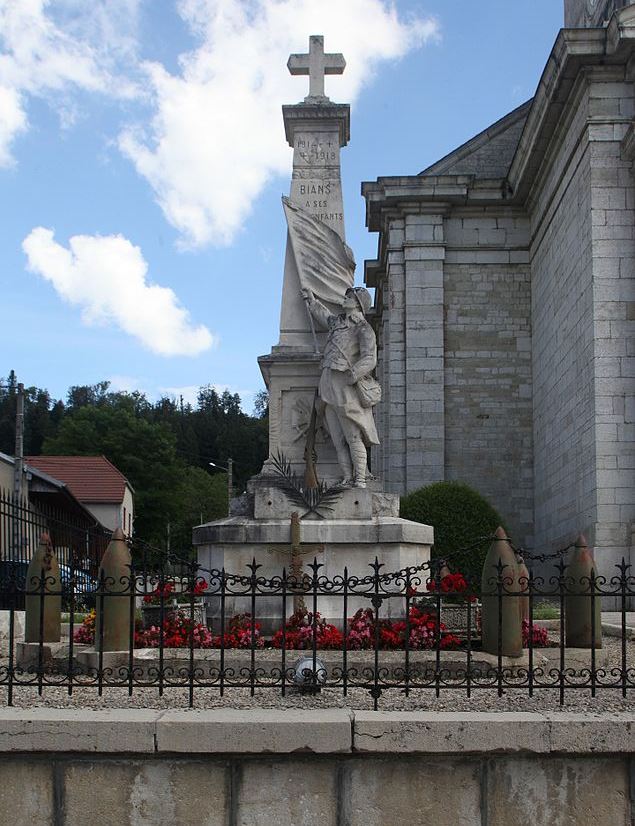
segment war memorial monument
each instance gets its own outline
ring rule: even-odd
[[[350,575],[364,576],[376,556],[389,572],[428,561],[433,528],[399,518],[399,495],[384,493],[381,481],[368,470],[369,453],[379,441],[372,411],[382,392],[373,374],[377,361],[375,334],[365,317],[372,304],[367,289],[354,286],[355,256],[346,244],[339,150],[347,145],[350,134],[350,106],[331,102],[324,92],[324,74],[341,74],[346,66],[343,55],[325,53],[322,36],[311,36],[309,54],[291,56],[287,65],[292,74],[309,74],[309,94],[300,104],[283,106],[286,139],[294,151],[290,195],[282,200],[288,228],[278,343],[258,360],[269,394],[269,455],[260,474],[249,481],[246,493],[232,503],[230,517],[194,528],[199,563],[206,568],[241,572],[254,559],[260,564],[259,575],[274,576],[290,565],[291,514],[299,514],[301,553],[322,564],[321,575],[336,577],[347,565]],[[328,598],[320,598],[320,612],[329,615]]]

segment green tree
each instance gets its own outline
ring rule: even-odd
[[[67,414],[62,421],[56,436],[45,441],[44,452],[48,454],[73,455],[104,455],[125,475],[135,489],[135,532],[146,541],[165,546],[168,523],[179,521],[179,497],[174,494],[178,490],[185,465],[177,458],[175,437],[169,428],[164,425],[148,421],[134,414],[138,401],[119,394],[116,398],[98,406],[80,407]]]
[[[228,505],[228,496],[226,476],[222,474],[212,475],[198,467],[186,467],[181,476],[180,485],[176,494],[178,502],[178,516],[171,528],[171,549],[176,552],[180,551],[184,552],[192,546],[192,528],[196,525],[221,518],[227,515]]]

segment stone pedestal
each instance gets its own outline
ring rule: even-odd
[[[303,571],[309,572],[308,565],[315,559],[322,565],[318,574],[332,580],[343,576],[346,566],[349,576],[365,577],[374,573],[371,565],[377,557],[383,565],[382,572],[389,573],[428,562],[433,538],[432,527],[399,518],[398,496],[365,489],[345,489],[332,504],[332,510],[323,510],[325,519],[312,514],[305,515],[307,509],[290,499],[282,489],[274,487],[258,487],[253,497],[253,515],[230,517],[195,528],[193,540],[198,550],[198,561],[203,568],[250,576],[249,566],[254,558],[259,565],[257,576],[269,579],[280,576],[284,568],[289,569],[291,560],[290,537],[290,516],[296,510],[303,519],[301,523],[302,546],[311,546],[308,553],[302,553]],[[266,587],[256,600],[256,613],[265,633],[280,626],[282,618],[282,595],[268,596]],[[331,622],[343,627],[344,605],[342,595],[337,593],[332,596],[318,596],[318,611]],[[250,598],[226,594],[225,617],[252,610]],[[402,617],[406,601],[400,597],[385,600],[381,609],[382,617]],[[217,629],[221,610],[220,595],[206,596],[208,617]],[[349,597],[345,613],[350,617],[359,608],[371,607],[370,598]],[[289,595],[286,602],[286,615],[293,613],[292,599]],[[308,608],[313,607],[311,594],[304,598]],[[396,593],[403,593],[403,582],[393,587]],[[219,588],[211,582],[210,593]]]
[[[16,646],[16,666],[26,672],[30,672],[38,668],[41,664],[43,668],[49,668],[53,659],[53,647],[59,648],[61,644],[43,644],[41,647],[39,643],[31,642],[19,642]]]
[[[125,671],[129,664],[129,650],[121,651],[104,651],[102,654],[102,666],[104,671],[107,672],[104,676],[111,680],[122,679],[126,676]],[[94,649],[89,649],[78,652],[77,656],[77,660],[81,668],[90,674],[98,671],[100,662],[100,656],[98,651]]]
[[[316,353],[300,349],[273,347],[271,354],[258,358],[259,365],[269,392],[269,456],[259,477],[254,478],[252,487],[262,484],[270,485],[274,472],[271,458],[281,454],[290,462],[293,470],[301,479],[304,474],[304,450],[316,389],[318,385],[321,369],[320,365],[321,357]],[[341,476],[332,442],[319,415],[317,424],[316,445],[319,458],[319,478],[331,483]]]

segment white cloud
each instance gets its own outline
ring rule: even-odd
[[[148,392],[144,389],[142,380],[134,377],[116,374],[111,376],[107,380],[110,385],[110,390],[114,392],[132,393],[136,391],[146,394]]]
[[[27,127],[27,120],[20,96],[16,89],[0,84],[0,168],[12,165],[13,161],[10,149],[13,139]]]
[[[123,76],[117,68],[125,62],[129,70],[136,47],[135,28],[140,0],[75,0],[0,0],[0,167],[10,165],[13,161],[10,149],[14,139],[28,127],[27,109],[29,96],[44,97],[59,113],[64,126],[74,110],[65,99],[69,92],[81,90],[126,98],[138,94],[138,88],[132,78]]]
[[[193,325],[186,309],[180,305],[174,292],[168,288],[149,283],[147,279],[147,265],[139,248],[122,236],[92,236],[78,235],[70,238],[68,249],[56,242],[52,230],[37,226],[23,242],[23,249],[27,256],[29,269],[51,282],[62,299],[82,308],[82,320],[88,325],[113,324],[137,339],[148,349],[157,354],[166,356],[181,355],[194,356],[210,348],[214,342],[213,336],[204,325]]]
[[[289,53],[308,50],[308,35],[323,32],[327,51],[343,51],[348,64],[342,78],[327,78],[327,91],[334,100],[354,101],[380,61],[395,59],[439,34],[434,18],[400,20],[393,4],[383,0],[252,0],[181,0],[177,8],[201,44],[196,50],[180,56],[180,74],[170,74],[160,63],[144,64],[155,107],[151,124],[123,130],[118,145],[150,184],[168,221],[180,232],[184,246],[224,245],[231,243],[250,212],[253,203],[269,179],[288,170],[291,156],[283,137],[280,104],[301,100],[308,92],[308,77],[292,78],[285,67]]]

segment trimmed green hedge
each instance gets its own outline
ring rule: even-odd
[[[457,558],[456,552],[470,546],[480,537],[492,535],[498,526],[505,526],[501,517],[483,496],[465,483],[450,481],[435,483],[417,490],[401,498],[400,511],[402,518],[434,526],[434,545],[431,557],[448,559],[451,570],[458,569],[475,583],[479,585],[484,561],[490,542],[486,540]]]

